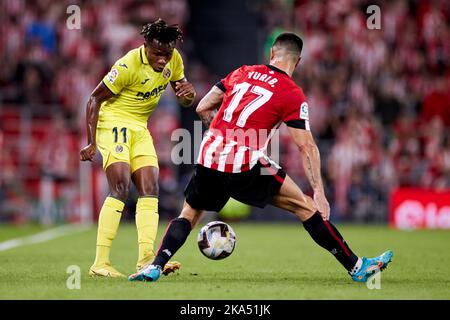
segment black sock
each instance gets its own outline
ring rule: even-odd
[[[304,227],[309,233],[315,242],[332,253],[341,264],[349,271],[353,268],[358,260],[358,258],[351,250],[341,235],[331,222],[323,220],[320,214],[317,212],[307,220],[303,222]]]
[[[162,269],[169,260],[185,242],[191,230],[191,224],[188,219],[182,218],[177,218],[172,220],[166,231],[165,235],[161,241],[161,244],[156,257],[152,264],[155,265],[159,265]]]

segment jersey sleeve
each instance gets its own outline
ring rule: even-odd
[[[174,49],[172,60],[173,63],[172,68],[172,73],[170,81],[174,82],[182,79],[185,77],[184,72],[184,66],[182,58],[178,50]]]
[[[115,95],[119,93],[124,87],[128,86],[131,82],[131,73],[128,68],[127,64],[123,63],[119,60],[113,65],[107,75],[103,78],[103,82],[111,91]]]
[[[234,83],[236,83],[236,79],[239,75],[243,67],[242,67],[235,70],[230,73],[224,78],[216,83],[215,86],[222,90],[223,92],[227,92],[228,90],[232,90],[233,88]]]
[[[282,107],[282,121],[288,126],[292,127],[306,130],[310,131],[309,119],[309,115],[308,104],[304,95],[301,89],[294,91],[284,103]]]

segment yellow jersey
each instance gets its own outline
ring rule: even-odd
[[[99,114],[98,124],[97,127],[102,128],[109,128],[114,127],[117,122],[124,123],[132,127],[142,127],[146,128],[148,119],[157,105],[162,94],[167,87],[170,81],[174,82],[184,78],[184,71],[183,62],[180,54],[175,48],[171,59],[167,64],[162,73],[155,72],[149,63],[146,55],[144,45],[130,51],[124,56],[116,61],[109,72],[102,80],[115,96],[102,103]]]

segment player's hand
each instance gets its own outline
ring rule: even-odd
[[[92,161],[96,153],[96,150],[97,148],[95,144],[90,144],[80,150],[80,160],[83,161]]]
[[[195,90],[193,86],[190,82],[186,81],[182,82],[176,82],[175,85],[175,93],[177,97],[183,97],[187,98],[192,99],[195,97]]]
[[[328,202],[323,192],[315,192],[314,195],[314,201],[317,209],[321,215],[324,220],[329,220],[330,212],[330,207]]]

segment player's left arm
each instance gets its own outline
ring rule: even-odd
[[[213,120],[218,108],[221,106],[224,96],[224,92],[215,85],[211,89],[203,98],[199,103],[196,109],[196,111],[203,123],[204,123],[205,127],[209,128],[212,120]]]
[[[183,107],[187,107],[191,106],[195,99],[196,93],[193,85],[186,78],[184,74],[184,65],[183,60],[178,50],[174,49],[172,58],[171,62],[172,66],[172,70],[170,82],[173,89],[176,95],[178,101]]]
[[[171,81],[171,85],[175,93],[179,103],[184,107],[188,107],[192,105],[193,101],[195,100],[196,94],[194,87],[184,76],[182,79],[174,82]]]
[[[314,201],[318,210],[326,221],[329,219],[330,211],[330,207],[325,195],[321,174],[321,159],[319,150],[310,131],[301,128],[290,126],[288,123],[288,130],[294,141],[301,153],[302,162],[304,170],[314,192]]]
[[[319,150],[310,130],[308,104],[301,88],[295,88],[289,91],[291,94],[285,95],[290,98],[285,101],[281,113],[282,120],[286,123],[289,132],[300,151],[304,170],[310,184],[314,192],[314,199],[317,209],[325,220],[329,220],[330,211],[330,207],[325,195],[321,173],[321,160]]]

